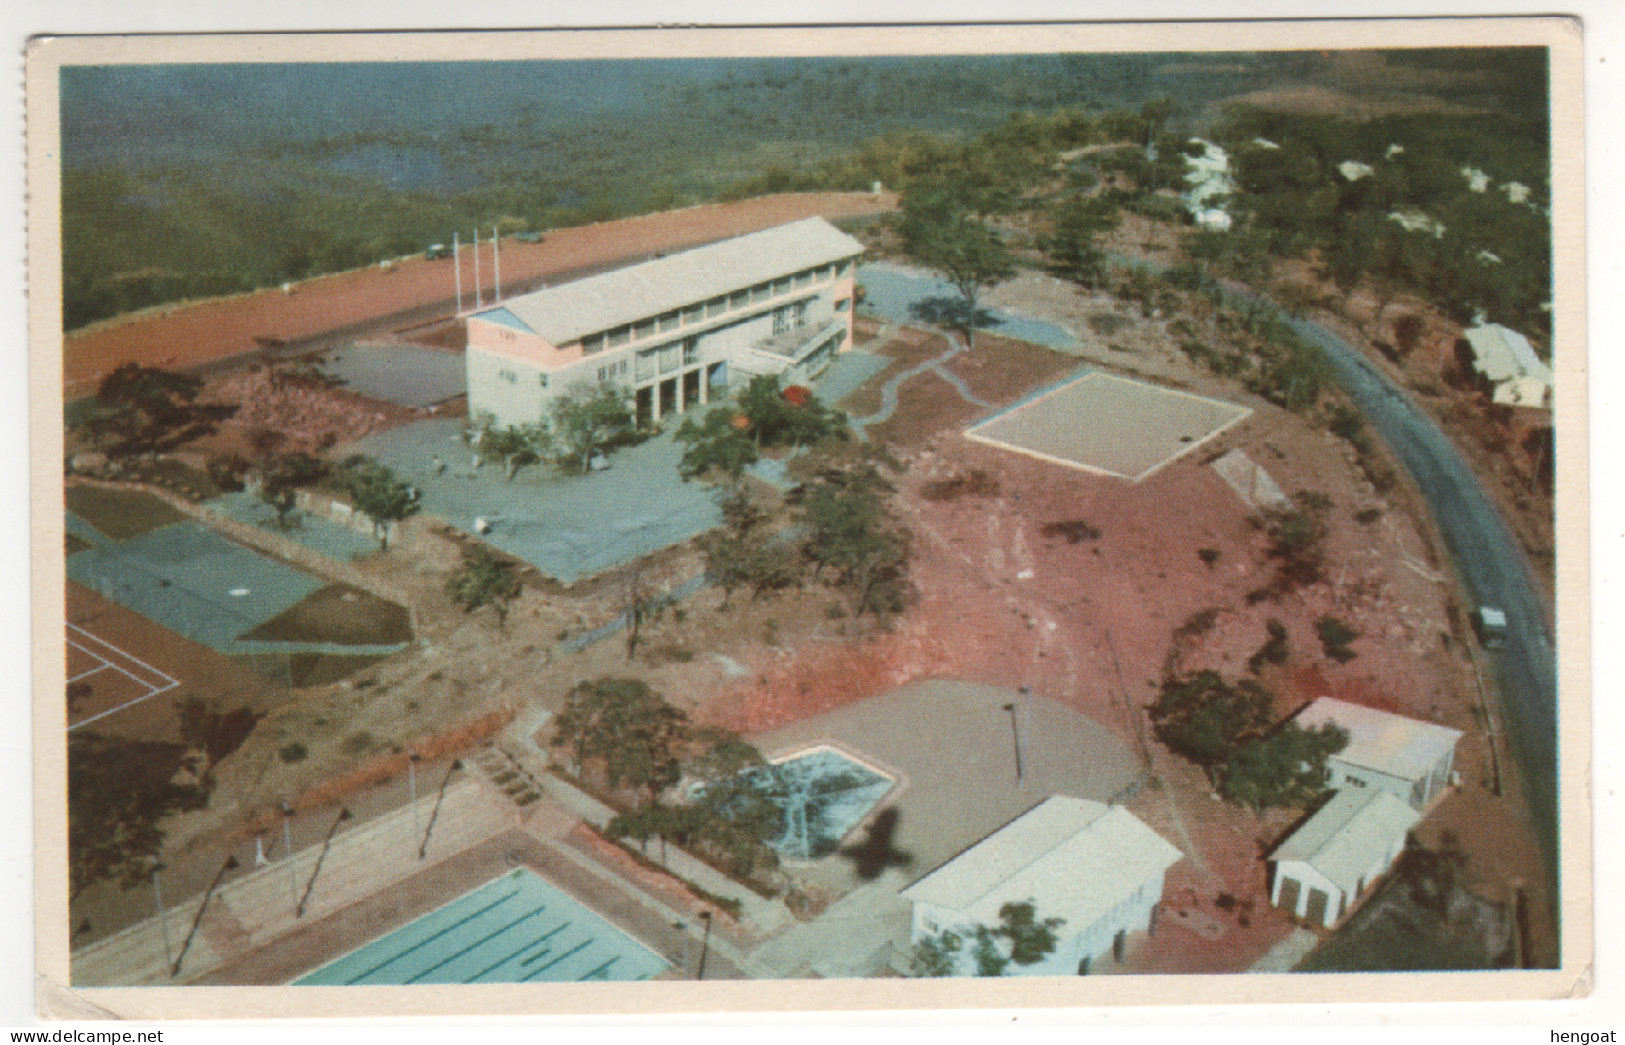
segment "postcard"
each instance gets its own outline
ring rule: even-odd
[[[251,1018],[1548,998],[1582,990],[1591,954],[1585,322],[1578,24],[1558,18],[1232,23],[46,38],[28,53],[38,1001],[45,1018]]]

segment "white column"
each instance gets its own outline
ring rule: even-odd
[[[700,405],[707,405],[709,401],[709,363],[701,362],[699,369],[699,399]]]
[[[655,422],[660,421],[662,416],[661,403],[661,387],[662,381],[658,376],[650,387],[651,393],[651,419]]]

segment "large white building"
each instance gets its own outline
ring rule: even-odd
[[[1018,975],[1073,975],[1087,972],[1090,962],[1122,947],[1129,933],[1148,930],[1162,896],[1166,870],[1183,857],[1180,851],[1123,808],[1068,796],[1053,796],[907,887],[901,895],[913,904],[912,943],[950,931],[965,941],[956,957],[958,974],[976,974],[973,942],[978,925],[994,930],[1001,925],[1000,910],[1007,903],[1033,902],[1037,919],[1062,918],[1056,949],[1039,962],[1025,967],[1011,963],[1006,972]]]
[[[850,349],[856,262],[864,247],[821,218],[812,218],[715,243],[506,300],[467,316],[467,372],[470,415],[490,414],[499,426],[534,424],[545,420],[554,398],[577,385],[615,384],[633,395],[639,420],[645,423],[707,403],[711,397],[758,374],[780,375],[788,384],[814,375],[838,352]]]

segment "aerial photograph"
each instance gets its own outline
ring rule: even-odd
[[[64,599],[65,703],[42,697],[64,770],[65,859],[45,866],[65,899],[66,987],[288,986],[448,985],[657,981],[1471,972],[1562,968],[1567,921],[1560,809],[1556,395],[1562,313],[1554,308],[1552,52],[1546,47],[330,61],[73,62],[51,67],[60,147],[60,524],[43,581]]]

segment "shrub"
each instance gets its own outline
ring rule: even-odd
[[[1359,633],[1340,620],[1330,615],[1324,615],[1316,623],[1315,628],[1324,652],[1338,663],[1345,663],[1355,658],[1356,653],[1347,647],[1349,643],[1360,637]]]
[[[1043,536],[1051,538],[1063,538],[1070,544],[1078,544],[1083,542],[1096,540],[1102,536],[1101,530],[1084,520],[1065,520],[1045,524],[1040,531]]]
[[[299,742],[292,742],[278,749],[278,757],[283,763],[292,764],[299,762],[305,759],[308,753],[305,745]]]
[[[1213,568],[1219,560],[1221,556],[1220,550],[1212,547],[1204,547],[1197,550],[1197,555],[1201,562],[1209,568]]]

